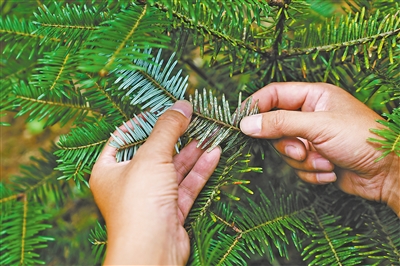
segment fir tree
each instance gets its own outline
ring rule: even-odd
[[[219,166],[197,199],[186,222],[192,243],[189,265],[239,265],[278,261],[296,264],[292,257],[301,257],[309,265],[352,265],[357,264],[400,265],[400,229],[398,217],[386,206],[347,195],[332,186],[316,187],[300,182],[282,162],[267,141],[253,140],[241,133],[238,126],[242,117],[259,112],[244,100],[260,87],[275,81],[330,82],[350,92],[388,119],[380,122],[388,129],[375,131],[384,156],[392,152],[400,156],[400,43],[399,1],[366,0],[342,1],[273,0],[187,1],[156,0],[118,1],[94,1],[26,1],[6,1],[2,3],[2,16],[0,22],[0,40],[3,46],[1,80],[1,96],[0,115],[28,116],[27,121],[43,120],[46,127],[56,124],[72,126],[69,134],[61,136],[59,142],[30,165],[22,166],[21,176],[0,184],[1,224],[0,265],[29,265],[47,263],[42,255],[53,237],[47,236],[52,218],[46,211],[47,201],[56,202],[59,207],[71,200],[71,191],[78,188],[88,193],[88,180],[92,167],[111,134],[123,123],[127,129],[110,144],[118,149],[117,161],[128,161],[146,140],[160,114],[179,99],[190,99],[194,107],[193,119],[187,131],[176,146],[177,151],[191,139],[198,139],[201,148],[222,146],[223,153]],[[100,262],[107,242],[106,227],[99,221],[88,238],[93,245],[95,256]],[[126,123],[134,117],[137,123]],[[1,121],[2,126],[13,126]]]

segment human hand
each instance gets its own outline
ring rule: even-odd
[[[178,101],[159,118],[148,140],[139,149],[131,161],[116,163],[116,149],[107,144],[93,168],[92,175],[89,181],[95,200],[106,222],[108,239],[105,265],[158,265],[162,264],[175,265],[184,265],[189,257],[190,245],[189,238],[183,226],[186,217],[195,199],[217,166],[220,156],[221,150],[217,148],[208,153],[196,147],[196,142],[191,142],[178,154],[173,156],[174,146],[178,139],[184,132],[189,124],[192,111],[191,105],[186,101]]]
[[[247,135],[258,138],[275,139],[274,144],[275,148],[282,154],[285,161],[294,168],[298,176],[305,181],[315,184],[324,184],[336,181],[337,185],[345,192],[371,200],[386,202],[400,217],[400,189],[399,185],[400,171],[400,158],[393,153],[388,155],[379,161],[375,161],[383,154],[377,148],[377,144],[367,141],[369,137],[378,138],[378,136],[371,133],[370,129],[383,127],[375,121],[382,118],[362,103],[343,90],[333,85],[322,83],[311,83],[289,82],[287,83],[273,83],[254,93],[252,97],[254,103],[257,99],[261,114],[245,117],[241,122],[241,130]],[[270,111],[275,108],[279,110]]]

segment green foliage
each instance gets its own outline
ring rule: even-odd
[[[32,202],[29,204],[27,200],[23,198],[23,200],[12,205],[12,210],[8,213],[2,214],[1,219],[2,228],[0,241],[1,247],[0,263],[3,265],[27,265],[44,264],[44,262],[39,259],[39,255],[35,251],[41,248],[45,248],[47,246],[46,242],[54,239],[41,235],[40,232],[50,227],[43,221],[49,218],[48,214],[43,213],[42,207],[38,203]]]
[[[380,149],[385,150],[381,158],[392,152],[400,156],[400,108],[395,108],[392,114],[388,114],[384,115],[388,118],[388,121],[382,120],[378,121],[387,128],[381,129],[372,129],[372,131],[384,139],[372,139],[370,140],[379,143],[383,147]]]
[[[177,152],[193,139],[197,139],[199,147],[211,149],[219,145],[224,150],[219,165],[197,199],[185,224],[192,241],[189,265],[241,265],[257,263],[257,255],[272,263],[321,265],[398,264],[400,248],[398,218],[386,207],[349,196],[330,186],[317,188],[295,180],[292,172],[282,165],[271,146],[263,141],[251,139],[242,134],[238,126],[243,117],[258,112],[257,105],[244,98],[262,86],[274,81],[301,81],[333,83],[352,93],[388,119],[379,122],[386,128],[371,130],[378,135],[373,140],[383,151],[383,156],[393,152],[400,157],[400,73],[400,29],[399,4],[394,0],[323,1],[289,0],[202,1],[138,0],[130,2],[117,1],[34,2],[6,1],[1,4],[3,13],[0,22],[0,41],[3,48],[1,79],[0,117],[13,114],[17,117],[25,116],[28,121],[41,121],[46,128],[56,124],[71,128],[50,151],[42,151],[42,158],[34,158],[31,165],[21,167],[21,175],[0,184],[1,226],[0,264],[46,264],[47,233],[51,219],[61,219],[50,208],[57,206],[60,212],[67,208],[73,192],[79,190],[86,191],[91,170],[106,142],[112,136],[111,145],[117,148],[117,161],[130,160],[149,135],[158,117],[178,99],[190,99],[194,108],[193,118],[187,131],[176,145]],[[93,257],[101,262],[107,242],[106,228],[96,221],[88,238],[93,245]],[[57,227],[52,230],[59,239],[62,235]],[[303,260],[292,259],[295,253]]]
[[[107,238],[106,227],[101,225],[100,223],[97,223],[97,225],[91,232],[89,236],[89,240],[93,246],[93,254],[95,254],[96,258],[94,258],[98,261],[102,260],[101,259],[100,256],[105,253],[105,249],[107,242]]]

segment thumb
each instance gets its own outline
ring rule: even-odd
[[[185,131],[188,127],[193,110],[192,106],[189,101],[181,100],[174,103],[175,104],[163,114],[159,117],[148,139],[144,145],[151,153],[156,154],[165,154],[172,158],[174,150],[174,146],[177,142],[179,138]]]
[[[240,128],[244,134],[257,138],[276,139],[284,137],[300,137],[312,142],[313,142],[320,136],[324,134],[324,132],[329,132],[329,126],[334,126],[334,121],[332,121],[332,117],[325,112],[306,112],[296,111],[278,110],[250,116],[243,118],[240,124]]]

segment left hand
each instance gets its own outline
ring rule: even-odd
[[[196,147],[196,142],[191,142],[180,153],[174,156],[174,145],[187,128],[192,112],[192,106],[186,101],[178,101],[160,117],[146,143],[141,146],[131,161],[117,163],[115,157],[117,150],[107,144],[93,168],[92,175],[89,182],[96,202],[106,222],[108,236],[107,251],[105,265],[154,265],[158,264],[183,265],[187,262],[190,251],[190,241],[183,225],[186,217],[197,196],[217,166],[220,156],[221,150],[217,148],[208,153]]]

